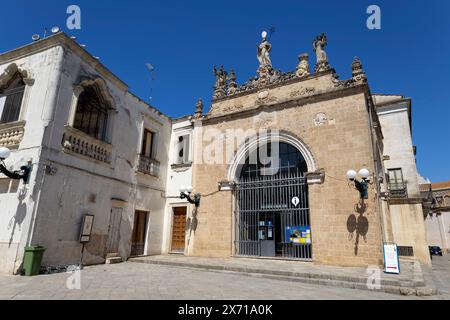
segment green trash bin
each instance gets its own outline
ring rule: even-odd
[[[28,246],[30,247],[25,247],[25,251],[23,267],[25,272],[26,277],[27,276],[31,276],[38,275],[40,272],[41,263],[45,248],[41,246]]]

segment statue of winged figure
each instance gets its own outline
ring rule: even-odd
[[[218,88],[223,87],[226,85],[227,77],[227,73],[228,72],[224,71],[222,64],[218,70],[214,64],[213,68],[213,72],[216,78],[216,80],[215,87]]]
[[[263,32],[262,33],[262,43],[257,46],[257,58],[261,67],[263,66],[267,66],[272,67],[272,63],[270,57],[270,53],[272,48],[271,44],[267,41],[267,32],[265,31]]]

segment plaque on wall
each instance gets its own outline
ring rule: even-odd
[[[93,226],[94,218],[94,216],[93,215],[86,214],[83,218],[80,235],[80,243],[88,243],[90,240],[90,238]]]

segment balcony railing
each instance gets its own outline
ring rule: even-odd
[[[113,146],[105,142],[96,139],[70,126],[66,126],[66,130],[63,136],[62,142],[63,150],[67,152],[73,153],[95,160],[109,164],[111,163],[111,157]]]
[[[390,197],[393,198],[408,198],[408,194],[407,185],[406,183],[389,183],[389,187]]]
[[[157,177],[159,176],[160,168],[160,162],[154,159],[152,159],[142,155],[139,155],[138,171],[145,174],[151,175]]]
[[[4,147],[13,148],[18,147],[23,138],[24,134],[25,126],[25,121],[21,121],[15,122],[10,123],[0,124],[0,146]]]

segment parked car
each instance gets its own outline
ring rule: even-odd
[[[436,255],[443,256],[442,249],[440,247],[436,246],[430,246],[429,248],[430,254],[431,256]]]

